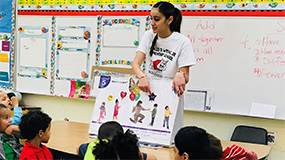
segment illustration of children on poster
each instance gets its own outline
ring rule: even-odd
[[[149,125],[149,126],[153,126],[155,117],[157,113],[157,108],[158,104],[156,104],[158,103],[154,104],[153,109],[151,112],[151,121]]]
[[[100,122],[101,118],[104,119],[105,117],[103,115],[107,116],[106,115],[105,102],[102,102],[102,103],[99,109],[100,109],[100,115],[97,121]]]
[[[169,106],[166,106],[165,108],[165,112],[163,124],[163,127],[165,127],[165,122],[167,125],[167,129],[169,129],[169,120],[170,114],[172,114],[170,111]]]
[[[113,119],[114,121],[119,119],[116,117],[118,116],[119,110],[120,108],[118,99],[115,100],[114,112]]]
[[[152,94],[150,95],[147,93],[140,91],[139,87],[136,85],[138,80],[132,77],[116,76],[101,76],[98,87],[98,95],[96,99],[89,130],[89,134],[97,134],[99,128],[102,123],[113,120],[118,122],[122,125],[124,129],[131,129],[139,138],[141,142],[161,144],[169,146],[171,144],[174,121],[175,121],[176,112],[178,104],[178,97],[172,90],[172,80],[150,80],[150,84],[152,89]],[[169,106],[167,109],[157,106]],[[103,106],[102,102],[104,102],[105,113],[103,110]],[[163,128],[163,122],[167,126]],[[100,111],[99,113],[98,107]]]
[[[141,122],[139,123],[143,123],[142,121],[145,117],[144,115],[139,112],[144,111],[148,111],[151,109],[146,109],[142,107],[142,103],[144,103],[140,100],[139,100],[136,105],[135,107],[134,105],[132,112],[136,112],[134,114],[134,119],[130,118],[130,121],[134,123]]]

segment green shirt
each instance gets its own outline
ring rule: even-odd
[[[157,112],[157,109],[155,107],[152,111],[152,116],[155,116]]]
[[[84,160],[94,160],[95,159],[95,155],[91,152],[93,151],[95,146],[101,141],[98,140],[90,142],[87,148],[84,158]],[[104,139],[102,140],[108,142],[108,140]]]
[[[1,140],[3,143],[3,148],[5,152],[6,158],[6,160],[10,160],[19,159],[19,158],[15,152],[14,151],[12,147],[12,144],[11,143],[7,143],[6,140],[13,139],[13,136],[8,135],[4,134],[1,138]]]

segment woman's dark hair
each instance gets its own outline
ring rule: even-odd
[[[174,140],[175,144],[175,145],[179,151],[178,155],[182,156],[184,152],[186,152],[191,160],[196,159],[207,159],[209,155],[210,149],[210,143],[209,139],[208,134],[205,130],[194,126],[188,126],[180,129],[176,135]]]
[[[115,101],[115,103],[119,102],[117,98]]]
[[[175,7],[171,3],[162,1],[163,2],[159,2],[154,5],[153,8],[158,8],[160,13],[164,15],[166,19],[166,21],[169,17],[173,16],[173,20],[171,24],[170,25],[170,30],[173,32],[178,32],[180,33],[181,22],[182,20],[182,15],[179,9]],[[154,47],[158,38],[158,34],[156,34],[152,43],[150,50],[150,56],[154,55],[153,54]]]
[[[42,111],[37,110],[35,111],[30,111],[26,114],[21,117],[21,121],[19,124],[20,131],[20,135],[24,138],[29,140],[34,138],[39,132],[41,129],[44,133],[45,132],[51,122],[52,118],[50,118],[47,114],[42,112]]]
[[[102,140],[95,146],[93,152],[91,152],[95,155],[95,159],[105,160],[110,159],[115,160],[126,159],[139,160],[142,158],[141,157],[138,145],[138,139],[136,135],[130,130],[128,130],[124,133],[119,133],[111,140],[107,142]]]

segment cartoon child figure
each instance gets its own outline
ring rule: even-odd
[[[172,114],[169,109],[169,106],[166,106],[165,109],[165,111],[166,109],[163,123],[163,127],[165,127],[165,121],[167,124],[167,129],[169,129],[169,118],[170,114]]]
[[[104,119],[103,113],[106,117],[105,101],[104,103],[103,101],[100,107],[99,106],[100,111],[100,115],[97,121],[100,122],[101,118]]]
[[[154,120],[157,113],[157,106],[159,105],[155,104],[154,103],[153,110],[150,112],[152,112],[151,115],[151,124],[150,122],[149,126],[153,126]]]
[[[76,98],[84,98],[86,95],[86,86],[84,85],[82,86],[78,89],[78,93]]]
[[[117,120],[119,119],[117,117],[119,108],[120,108],[118,99],[115,100],[114,112],[113,119],[114,121]]]
[[[151,109],[146,109],[141,106],[142,102],[140,99],[137,103],[137,105],[133,107],[133,108],[132,112],[136,112],[134,114],[134,119],[130,118],[130,121],[134,123],[140,122],[141,124],[142,122],[142,121],[145,117],[144,115],[139,112],[144,111],[148,111]],[[137,119],[140,118],[139,120]]]

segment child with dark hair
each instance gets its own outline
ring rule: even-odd
[[[257,156],[256,153],[250,151],[246,151],[242,148],[238,146],[234,145],[230,147],[227,147],[224,152],[220,140],[211,134],[207,133],[204,129],[193,126],[188,126],[180,129],[176,135],[174,140],[175,144],[174,148],[175,156],[175,160],[189,160],[202,159],[221,160],[246,159],[253,160],[257,160]]]
[[[0,159],[19,159],[20,154],[22,149],[22,146],[19,141],[19,135],[15,132],[19,132],[19,127],[16,125],[11,125],[12,120],[11,119],[11,110],[3,104],[0,104],[0,139],[1,137],[0,146]]]
[[[100,140],[100,141],[96,146],[93,151],[93,153],[98,160],[110,160],[108,159],[117,160],[124,159],[141,160],[142,158],[139,150],[138,143],[138,139],[136,135],[130,130],[127,130],[126,133],[118,133],[112,140],[108,141],[109,142],[105,141]]]
[[[21,136],[26,139],[27,139],[24,146],[19,159],[22,160],[44,159],[48,160],[48,159],[52,160],[54,158],[48,148],[44,145],[41,143],[47,143],[49,140],[51,133],[50,131],[51,127],[51,122],[52,118],[50,118],[47,114],[42,112],[43,111],[36,110],[38,111],[30,111],[21,118],[21,121],[19,125],[21,133]]]
[[[176,135],[174,140],[175,144],[174,148],[175,156],[175,160],[186,160],[205,159],[214,159],[219,160],[222,156],[222,147],[220,141],[213,136],[208,134],[204,129],[193,126],[188,126],[180,129]]]
[[[78,150],[77,151],[79,155],[79,157],[86,159],[86,160],[91,159],[95,159],[94,155],[92,153],[93,148],[96,146],[100,139],[101,140],[109,140],[113,138],[117,133],[122,133],[124,132],[122,127],[118,122],[114,121],[109,121],[104,123],[99,127],[98,134],[98,140],[83,144],[80,145]]]
[[[98,134],[98,140],[91,142],[90,144],[88,143],[80,145],[79,150],[77,151],[79,155],[79,157],[83,158],[84,156],[84,160],[94,160],[96,155],[95,155],[92,153],[95,148],[97,148],[98,143],[102,141],[104,142],[108,142],[112,140],[115,136],[119,134],[123,134],[124,132],[122,127],[118,122],[114,121],[109,121],[104,123],[99,127]],[[156,160],[156,158],[154,155],[145,153],[141,153],[141,156],[146,158],[143,160]]]
[[[119,133],[115,135],[113,139],[109,141],[104,141],[100,140],[100,141],[96,147],[94,148],[93,153],[95,155],[96,159],[105,160],[110,160],[108,159],[117,160],[125,159],[138,160],[157,160],[157,159],[154,155],[140,152],[138,144],[138,138],[132,131],[128,129],[125,133]]]
[[[5,105],[7,107],[11,109],[13,109],[14,113],[14,115],[15,116],[11,117],[12,121],[11,125],[18,125],[20,123],[22,114],[22,108],[20,107],[19,106],[18,98],[14,95],[16,94],[11,94],[12,96],[8,96],[6,92],[0,91],[0,103]],[[10,93],[8,94],[10,95]]]

